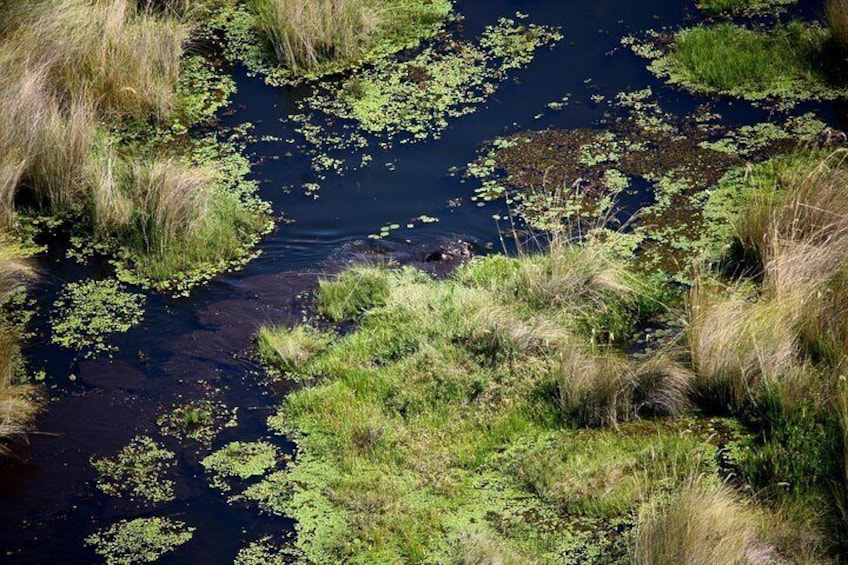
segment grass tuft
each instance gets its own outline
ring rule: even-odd
[[[379,22],[377,15],[364,0],[251,0],[251,7],[256,15],[257,24],[271,44],[280,64],[296,73],[315,72],[330,62],[355,60],[361,55],[368,36],[377,26]]]
[[[760,515],[749,506],[741,502],[728,487],[715,481],[693,478],[676,493],[648,504],[640,515],[633,562],[638,565],[648,565],[686,563],[707,563],[738,564],[772,562],[777,557],[771,548],[761,541],[760,531],[763,526]]]

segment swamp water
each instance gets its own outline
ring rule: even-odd
[[[81,267],[56,245],[38,263],[44,279],[33,292],[40,309],[31,326],[35,335],[26,351],[32,370],[43,370],[50,399],[22,462],[0,468],[0,561],[12,563],[92,563],[98,558],[83,539],[119,520],[164,515],[196,528],[193,539],[162,559],[163,563],[231,563],[241,547],[268,534],[281,543],[294,530],[292,521],[262,515],[252,508],[228,504],[226,495],[211,487],[200,461],[210,452],[202,444],[162,436],[157,418],[192,399],[209,398],[237,411],[237,426],[223,428],[212,443],[213,450],[233,441],[266,440],[293,454],[294,444],[267,431],[266,419],[285,390],[265,385],[261,369],[250,357],[251,339],[261,323],[298,321],[319,275],[338,271],[346,262],[377,254],[422,266],[429,252],[450,240],[471,241],[479,251],[502,250],[500,233],[510,225],[492,217],[508,215],[505,203],[472,201],[479,183],[463,180],[461,169],[479,156],[487,141],[522,130],[552,128],[602,128],[612,99],[620,92],[649,88],[665,112],[683,117],[710,100],[666,87],[646,70],[646,63],[620,44],[622,36],[647,30],[681,26],[699,17],[691,3],[666,0],[635,2],[627,0],[459,0],[455,10],[464,16],[456,32],[473,39],[500,18],[526,12],[529,22],[560,27],[564,39],[540,49],[527,68],[512,71],[493,94],[471,114],[452,120],[438,139],[367,150],[373,159],[367,166],[317,174],[289,115],[298,112],[298,101],[309,95],[305,88],[273,88],[239,68],[231,69],[239,87],[229,110],[220,116],[223,127],[251,122],[254,141],[248,147],[262,196],[283,219],[260,246],[262,254],[239,272],[222,275],[183,298],[149,294],[142,324],[110,341],[118,348],[111,358],[83,359],[50,343],[50,309],[64,283],[107,276],[109,272],[95,261]],[[91,457],[113,456],[136,435],[149,435],[176,454],[175,501],[151,509],[99,491]],[[740,102],[716,101],[711,108],[727,124],[756,123],[770,118],[764,111]],[[635,192],[620,197],[620,205],[630,210],[653,201],[647,184],[634,183]],[[826,104],[794,109],[795,114],[814,110],[820,119],[831,121],[833,109]],[[562,108],[548,106],[568,96]],[[800,7],[814,15],[816,6]]]

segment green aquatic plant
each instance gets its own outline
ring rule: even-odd
[[[157,423],[163,435],[168,435],[181,439],[190,439],[206,445],[210,444],[222,429],[237,426],[237,408],[230,409],[222,402],[211,399],[198,399],[176,407],[158,418]]]
[[[115,457],[92,458],[91,463],[98,474],[97,487],[105,493],[114,496],[126,496],[136,501],[151,504],[166,502],[174,499],[173,482],[165,477],[176,465],[175,454],[161,446],[148,436],[136,436]]]
[[[215,487],[225,492],[231,490],[230,480],[235,479],[243,480],[262,475],[274,468],[280,455],[277,447],[267,442],[262,441],[250,442],[241,442],[237,441],[229,444],[208,456],[200,462],[210,476],[210,484]]]
[[[116,349],[108,343],[108,338],[115,334],[126,332],[141,322],[144,314],[145,295],[129,292],[124,285],[113,279],[93,280],[68,283],[64,288],[53,306],[53,315],[51,319],[52,341],[63,347],[77,351],[90,358]]]
[[[825,50],[831,35],[828,30],[815,24],[805,24],[797,21],[766,31],[756,31],[729,23],[690,28],[676,33],[667,50],[637,47],[636,51],[653,59],[650,68],[655,74],[666,78],[671,82],[699,92],[711,92],[736,96],[749,100],[778,99],[787,104],[807,99],[834,99],[844,95],[845,87],[831,69],[833,65]]]
[[[234,565],[284,565],[292,562],[291,551],[284,545],[274,543],[270,537],[266,536],[258,540],[252,541],[246,546],[240,549],[234,560]]]
[[[797,0],[699,0],[696,5],[703,12],[711,16],[722,15],[741,15],[746,16],[770,14],[780,14],[789,7],[797,3]]]
[[[86,545],[91,546],[107,565],[132,565],[153,562],[188,542],[192,539],[195,528],[186,526],[183,522],[160,517],[151,517],[119,522],[86,538]]]
[[[23,380],[24,361],[21,351],[21,336],[26,322],[15,319],[7,309],[25,294],[27,285],[35,279],[35,270],[27,259],[29,253],[23,245],[0,234],[0,458],[8,454],[8,448],[11,442],[22,440],[32,424],[40,406],[36,393],[36,389]]]

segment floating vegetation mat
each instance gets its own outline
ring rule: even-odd
[[[98,473],[97,486],[102,492],[115,496],[127,497],[137,502],[156,503],[166,502],[174,499],[174,482],[165,477],[176,465],[174,453],[157,444],[152,438],[145,436],[137,436],[114,457],[95,458],[90,462]]]
[[[91,535],[86,540],[86,544],[93,547],[96,553],[101,556],[107,565],[132,565],[157,561],[159,558],[191,540],[195,528],[187,527],[183,522],[159,517],[140,518],[129,521],[121,521],[104,530]]]
[[[480,202],[505,200],[512,214],[533,230],[560,231],[566,225],[584,232],[597,231],[607,238],[614,238],[623,253],[640,251],[643,268],[668,272],[682,279],[711,243],[703,231],[703,207],[712,190],[727,172],[739,168],[744,171],[747,162],[756,162],[801,146],[828,143],[827,126],[811,114],[785,118],[782,123],[764,123],[730,129],[718,125],[718,117],[705,106],[691,116],[675,117],[661,110],[650,89],[620,94],[610,104],[610,118],[604,129],[552,130],[522,132],[493,141],[488,150],[467,167],[467,176],[480,183],[475,199]],[[639,203],[625,213],[626,231],[613,232],[607,227],[623,202],[637,197]]]
[[[157,419],[157,423],[162,434],[171,436],[181,440],[188,439],[193,440],[205,445],[209,445],[222,429],[235,427],[237,423],[237,408],[229,408],[222,402],[212,399],[205,398],[191,401],[185,404],[174,408]]]
[[[51,322],[53,334],[52,341],[60,346],[77,351],[84,357],[94,357],[103,353],[115,351],[115,347],[107,342],[110,335],[127,332],[142,321],[146,299],[143,295],[128,291],[125,286],[113,279],[67,283],[53,307]]]
[[[518,16],[514,19],[503,18],[485,30],[477,42],[455,40],[448,35],[443,35],[411,57],[388,58],[353,73],[339,82],[316,86],[315,92],[300,102],[302,114],[293,116],[313,155],[313,168],[320,174],[332,169],[341,172],[347,168],[367,165],[371,159],[368,151],[374,143],[385,149],[396,143],[409,143],[437,137],[448,125],[448,120],[474,112],[496,91],[498,84],[507,78],[510,71],[524,67],[532,61],[538,49],[558,41],[562,36],[556,29],[523,22]]]

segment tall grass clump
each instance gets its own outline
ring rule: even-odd
[[[154,281],[163,282],[196,272],[200,276],[238,258],[244,251],[244,242],[262,228],[262,214],[246,206],[235,193],[222,188],[222,172],[213,165],[195,165],[172,158],[125,158],[107,150],[102,158],[95,162],[90,171],[93,184],[90,211],[97,239],[123,250],[141,275]]]
[[[844,0],[826,0],[825,7],[826,20],[830,30],[832,39],[845,55],[848,50],[848,1]]]
[[[665,356],[655,355],[644,361],[637,362],[620,353],[604,351],[593,354],[574,348],[567,348],[559,352],[560,363],[556,372],[556,386],[559,406],[565,419],[581,426],[612,426],[635,419],[642,415],[671,416],[681,414],[687,406],[692,374],[682,366]]]
[[[250,4],[256,16],[258,26],[268,39],[281,65],[297,73],[306,73],[318,70],[327,63],[355,60],[361,53],[367,37],[378,26],[378,16],[364,0],[251,0]]]
[[[55,212],[81,205],[88,186],[87,169],[95,141],[97,121],[93,107],[82,99],[76,99],[63,106],[50,90],[46,70],[21,67],[0,56],[0,67],[9,73],[0,77],[0,93],[4,100],[4,111],[0,117],[0,150],[3,154],[1,171],[4,177],[0,181],[4,202],[14,205],[19,198],[25,204]],[[14,207],[10,206],[4,213],[8,221]]]
[[[710,389],[725,388],[725,399],[740,407],[761,382],[778,379],[808,361],[836,368],[842,364],[848,351],[848,333],[843,324],[848,301],[846,270],[848,263],[848,200],[844,188],[848,182],[848,174],[842,165],[844,154],[837,153],[803,174],[794,175],[785,187],[767,198],[750,201],[736,219],[739,244],[747,256],[757,258],[758,264],[752,266],[761,284],[733,283],[726,285],[703,278],[693,287],[689,299],[690,321],[687,331],[693,364],[700,377],[700,383]]]
[[[188,25],[174,18],[140,10],[133,0],[42,0],[29,5],[13,4],[10,9],[12,13],[2,48],[12,60],[19,61],[25,68],[42,69],[47,75],[51,89],[63,102],[84,99],[105,114],[141,118],[151,116],[163,118],[173,110],[175,87],[180,71],[180,61],[190,30]]]
[[[659,496],[645,507],[641,513],[637,529],[633,561],[636,565],[667,565],[687,563],[694,564],[720,563],[730,565],[773,562],[778,557],[772,548],[762,541],[763,518],[751,506],[740,501],[730,488],[714,480],[709,480],[702,477],[693,477],[679,491],[669,496]]]

